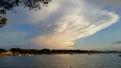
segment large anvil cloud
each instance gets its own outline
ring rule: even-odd
[[[44,48],[55,48],[62,49],[69,48],[73,48],[74,44],[75,44],[74,41],[80,39],[90,36],[103,29],[108,27],[113,24],[117,22],[119,18],[119,16],[115,13],[111,11],[108,11],[104,9],[101,9],[101,7],[95,7],[96,5],[90,3],[86,0],[55,0],[51,6],[51,3],[48,9],[43,10],[43,12],[46,11],[49,15],[44,16],[44,18],[40,20],[39,18],[43,16],[37,17],[36,16],[36,20],[41,21],[40,23],[37,23],[37,26],[40,27],[40,35],[39,35],[32,39],[32,42],[37,45]],[[53,7],[54,6],[56,7]]]

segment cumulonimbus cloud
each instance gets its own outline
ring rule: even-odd
[[[43,26],[43,28],[41,29],[45,30],[45,29],[49,31],[37,36],[33,39],[32,40],[35,44],[41,46],[39,47],[50,48],[55,48],[62,49],[69,48],[73,48],[74,44],[74,41],[80,39],[87,37],[94,34],[99,31],[110,26],[111,25],[117,22],[119,18],[119,16],[113,12],[109,11],[107,11],[103,9],[97,7],[93,7],[96,5],[94,5],[82,0],[60,0],[62,1],[57,1],[56,3],[59,7],[55,10],[57,11],[52,11],[54,12],[49,15],[51,16],[47,16],[46,19],[45,19],[39,24]],[[50,6],[50,8],[51,8],[53,9],[54,8]],[[51,30],[51,31],[48,30],[52,29]],[[46,25],[43,25],[44,24]]]

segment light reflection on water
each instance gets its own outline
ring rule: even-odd
[[[85,54],[79,55],[71,55],[66,54],[62,55],[38,55],[29,57],[25,56],[21,57],[0,57],[0,68],[121,68],[121,57],[119,57],[116,55],[102,55],[104,54],[100,55],[99,54],[95,55],[85,55],[87,54],[83,55]]]

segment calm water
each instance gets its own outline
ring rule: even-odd
[[[118,57],[118,55],[36,55],[38,56],[33,56],[29,57],[25,56],[21,57],[0,57],[0,68],[121,68],[121,57]]]

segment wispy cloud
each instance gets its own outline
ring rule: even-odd
[[[46,48],[57,48],[61,49],[66,48],[72,48],[74,45],[74,41],[80,39],[87,37],[94,34],[99,31],[110,26],[118,21],[119,17],[116,13],[102,9],[99,7],[95,7],[96,5],[91,4],[86,1],[80,0],[60,0],[62,1],[57,1],[53,2],[59,7],[57,7],[53,9],[53,6],[50,5],[49,9],[52,9],[50,14],[49,16],[45,16],[43,20],[39,20],[42,22],[36,24],[38,25],[36,26],[40,27],[40,35],[36,36],[32,41],[33,42],[41,47]],[[41,18],[39,17],[35,17],[39,19]]]
[[[110,5],[114,6],[118,6],[121,5],[120,2],[121,4],[121,0],[85,0],[94,4],[104,6],[109,5],[112,6]]]
[[[117,41],[113,43],[111,44],[113,45],[120,45],[121,43],[121,41]]]

